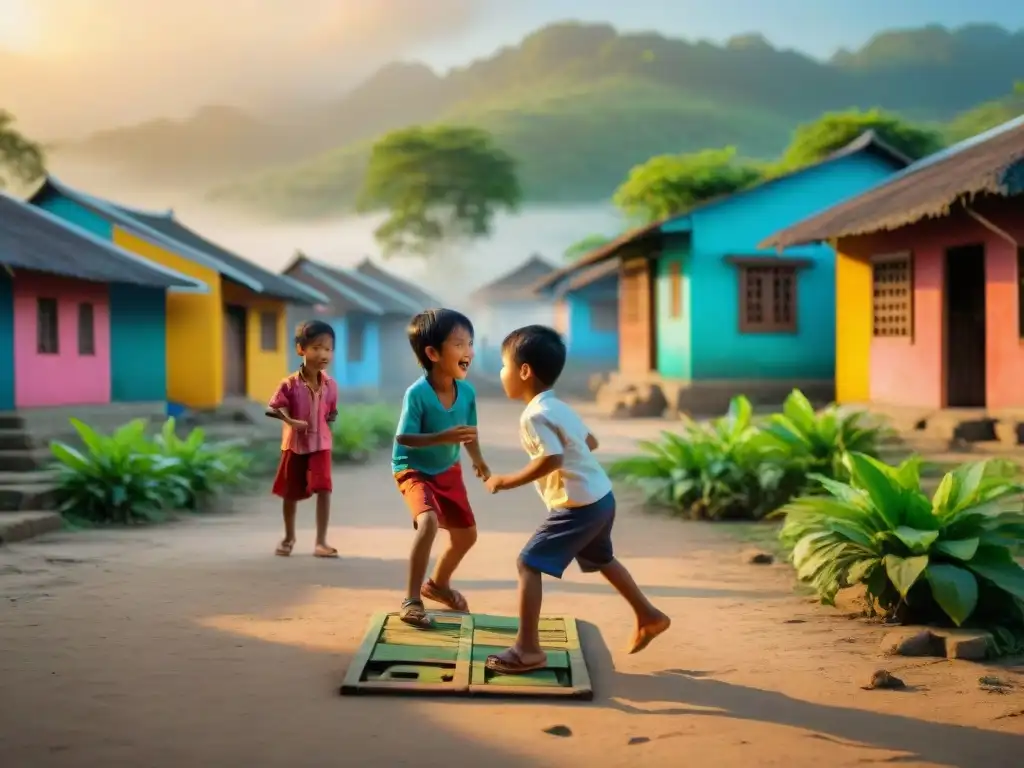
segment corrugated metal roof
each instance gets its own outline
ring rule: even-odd
[[[537,298],[534,288],[540,280],[555,272],[557,268],[536,253],[521,264],[488,283],[478,288],[470,294],[470,299],[479,302],[498,302]]]
[[[780,248],[834,238],[897,228],[928,218],[945,215],[957,203],[979,194],[1012,195],[1024,192],[1024,183],[1014,171],[1024,168],[1024,115],[918,161],[869,190],[772,235],[760,245],[765,248]]]
[[[416,304],[421,305],[421,310],[438,307],[442,304],[438,299],[414,284],[396,276],[392,273],[379,267],[366,258],[353,269],[357,272],[396,290],[412,299]]]
[[[334,309],[341,314],[354,309],[379,314],[396,314],[409,317],[429,307],[408,296],[396,288],[356,270],[327,264],[300,254],[285,268],[284,273],[322,289],[331,298]]]
[[[0,264],[95,282],[118,283],[197,291],[209,290],[203,282],[151,262],[87,232],[40,208],[5,195],[0,195]]]

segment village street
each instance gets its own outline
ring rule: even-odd
[[[962,662],[877,658],[882,628],[847,619],[797,593],[786,565],[756,566],[745,561],[741,538],[712,526],[688,524],[623,507],[616,528],[618,554],[675,625],[640,656],[623,654],[630,630],[628,609],[604,582],[571,569],[563,583],[546,582],[545,612],[578,616],[596,697],[591,703],[338,696],[338,687],[372,612],[398,608],[412,530],[383,456],[366,466],[337,469],[331,541],[342,553],[338,562],[312,558],[312,509],[301,509],[300,539],[291,559],[272,557],[280,533],[278,505],[267,493],[238,498],[234,513],[141,530],[63,533],[0,549],[0,760],[11,768],[92,767],[172,768],[368,766],[623,766],[641,763],[666,766],[829,768],[870,764],[994,768],[1021,764],[1024,702],[1021,694],[994,695],[977,688],[985,668]],[[482,532],[457,579],[475,612],[514,613],[516,554],[544,512],[532,488],[490,497],[475,482],[470,488]],[[489,402],[481,406],[481,432],[489,462],[499,471],[519,466],[515,405]],[[651,435],[658,423],[592,421],[607,452],[628,452],[632,439]],[[883,665],[908,681],[906,691],[862,691],[873,670]],[[572,735],[559,737],[544,730],[565,725]],[[1020,669],[999,672],[1024,683]]]

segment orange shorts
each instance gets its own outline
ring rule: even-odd
[[[324,450],[306,454],[298,454],[284,449],[272,488],[273,494],[288,500],[305,500],[318,493],[332,491],[331,462],[331,451]]]
[[[430,475],[414,470],[403,470],[395,475],[396,482],[413,518],[414,528],[416,518],[424,512],[432,511],[437,515],[439,527],[446,529],[463,529],[475,527],[476,523],[464,481],[461,464],[457,462],[449,469],[437,475]]]

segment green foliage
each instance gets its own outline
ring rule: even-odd
[[[614,194],[613,201],[628,217],[642,224],[663,220],[709,200],[729,195],[747,188],[761,180],[763,171],[754,164],[737,160],[735,147],[707,150],[694,154],[656,156],[633,168],[625,181]]]
[[[849,479],[846,457],[847,452],[856,452],[878,458],[883,443],[891,434],[891,430],[881,425],[864,425],[864,412],[846,411],[834,404],[817,413],[802,392],[794,390],[784,402],[782,412],[771,414],[764,425],[765,430],[784,444],[789,460],[801,463],[806,472],[841,480]]]
[[[574,261],[606,245],[614,239],[614,238],[598,234],[591,234],[577,241],[564,250],[563,257],[567,260]]]
[[[787,398],[781,411],[758,421],[753,420],[751,403],[744,397],[733,398],[726,416],[704,424],[686,421],[680,434],[664,433],[661,442],[639,442],[642,455],[614,462],[609,470],[613,477],[634,483],[648,490],[648,500],[669,505],[688,517],[714,519],[760,519],[800,494],[820,491],[817,476],[845,479],[849,476],[844,460],[847,451],[858,450],[877,457],[887,429],[863,425],[861,413],[844,413],[834,405],[817,414],[802,392],[794,390]]]
[[[642,441],[638,443],[643,455],[616,461],[609,468],[609,476],[636,484],[647,491],[648,501],[670,505],[686,517],[698,519],[760,519],[787,501],[802,488],[803,473],[789,459],[782,443],[753,424],[751,404],[746,397],[733,398],[726,416],[707,423],[686,421],[680,434],[664,432],[661,442]]]
[[[1017,633],[1024,629],[1024,571],[1012,555],[1024,540],[1024,516],[1021,499],[1024,488],[1017,480],[1019,468],[1011,462],[993,460],[967,464],[945,475],[931,500],[920,490],[920,461],[915,457],[894,468],[860,453],[849,453],[850,484],[820,477],[829,495],[800,498],[777,512],[787,517],[779,538],[789,550],[799,578],[813,587],[824,603],[832,603],[839,589],[863,583],[883,614],[913,623],[943,622],[1008,628]]]
[[[1024,114],[1024,81],[1018,81],[1010,94],[998,99],[981,104],[956,117],[946,128],[946,138],[953,143],[966,139],[1014,119]]]
[[[51,447],[58,468],[57,491],[61,511],[66,517],[96,523],[127,524],[160,520],[169,510],[198,509],[203,501],[225,487],[242,482],[247,460],[238,449],[230,446],[213,446],[204,442],[202,431],[196,429],[184,441],[173,435],[174,421],[169,419],[156,442],[146,435],[146,422],[140,419],[130,422],[109,435],[100,434],[79,420],[71,418],[71,423],[83,442],[84,451],[61,442],[52,442]]]
[[[496,146],[490,134],[480,128],[443,126],[413,127],[389,133],[374,144],[358,205],[360,212],[387,211],[389,216],[374,233],[386,256],[401,253],[427,253],[443,242],[490,235],[495,212],[502,209],[513,211],[517,209],[521,196],[515,161],[508,153]]]
[[[372,452],[390,443],[394,436],[398,420],[398,413],[390,406],[383,404],[371,404],[367,405],[351,405],[341,409],[337,421],[332,425],[333,447],[333,457],[344,460],[363,460]]]
[[[41,145],[28,139],[14,127],[15,118],[7,111],[0,109],[0,189],[3,189],[12,178],[25,183],[33,182],[45,175],[44,151]]]
[[[898,116],[875,109],[865,112],[854,109],[843,112],[829,112],[811,122],[802,124],[796,128],[791,142],[785,151],[776,170],[780,172],[789,171],[814,163],[849,144],[868,130],[873,130],[882,141],[914,160],[936,152],[943,147],[943,137],[939,132],[927,127],[915,125]]]

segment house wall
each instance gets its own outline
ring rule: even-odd
[[[835,371],[835,254],[829,246],[815,245],[788,249],[783,256],[811,259],[812,266],[797,271],[797,332],[740,334],[739,268],[724,259],[729,255],[778,255],[758,249],[756,245],[774,232],[873,186],[895,172],[891,163],[863,152],[801,173],[695,212],[688,223],[692,228],[692,247],[686,276],[695,289],[688,291],[691,326],[691,375],[694,380],[765,379],[831,380]],[[672,233],[672,221],[662,229]]]
[[[627,251],[622,258],[619,286],[619,371],[625,376],[646,376],[651,372],[654,361],[653,354],[655,340],[653,294],[653,270],[648,259],[638,254]]]
[[[421,376],[423,372],[410,346],[407,334],[408,318],[404,316],[390,315],[379,319],[380,337],[379,345],[381,380],[380,385],[381,391],[389,396],[392,393],[404,393],[405,389]]]
[[[611,370],[618,367],[619,349],[619,333],[617,327],[610,331],[595,330],[593,326],[593,302],[598,301],[613,300],[618,303],[618,279],[601,281],[569,294],[559,303],[564,306],[565,326],[563,333],[566,339],[569,364],[575,366],[580,365],[592,370],[601,369]]]
[[[16,408],[109,403],[111,398],[110,315],[107,285],[18,270],[13,281],[14,335],[14,403]],[[58,305],[58,354],[39,354],[37,350],[37,301],[40,297],[57,299]],[[78,309],[80,302],[93,304],[95,355],[80,355],[78,351]]]
[[[551,300],[540,300],[536,301],[519,301],[488,304],[475,303],[468,314],[474,325],[475,336],[476,360],[474,364],[481,372],[496,373],[501,369],[500,346],[507,334],[519,327],[531,324],[538,324],[551,326],[555,323],[556,313],[555,302]]]
[[[843,369],[843,393],[882,404],[940,408],[946,405],[944,274],[945,250],[955,247],[981,244],[985,246],[986,274],[986,396],[989,409],[1024,407],[1024,351],[1018,331],[1018,282],[1023,276],[1017,274],[1017,247],[966,214],[959,213],[940,219],[933,219],[893,231],[840,240],[838,247],[844,261],[859,265],[839,271],[837,293],[844,298],[841,309],[860,320],[840,328],[844,333],[837,339],[837,354],[844,357],[863,351],[865,337],[869,339],[867,359]],[[870,277],[870,257],[908,251],[913,252],[914,328],[911,338],[871,338],[872,293]],[[973,208],[1020,243],[1024,243],[1024,216],[1020,211],[1020,199],[974,202]],[[867,380],[867,397],[861,398]]]
[[[117,245],[152,261],[203,281],[209,288],[208,293],[168,293],[166,299],[166,342],[167,400],[192,408],[214,408],[222,402],[224,388],[222,279],[217,272],[154,244],[119,227],[114,227],[112,238]]]
[[[249,398],[261,402],[268,402],[288,370],[289,353],[294,351],[293,334],[288,333],[286,328],[287,310],[286,302],[257,294],[246,288],[228,281],[222,281],[221,290],[223,304],[246,307],[246,393]],[[277,342],[274,350],[262,350],[261,317],[264,312],[274,314],[277,331]]]
[[[164,289],[112,283],[109,287],[111,362],[111,399],[115,402],[158,402],[167,400],[167,327],[166,323],[167,295]]]
[[[664,377],[686,380],[692,379],[693,360],[691,306],[692,264],[690,238],[667,238],[661,256],[655,264],[656,276],[654,291],[656,333],[655,337],[657,370]],[[680,264],[681,311],[679,317],[672,317],[671,290],[673,264]]]
[[[347,360],[347,351],[348,337],[353,319],[352,314],[332,320],[331,324],[335,331],[336,339],[333,366],[333,375],[340,389],[347,390],[359,390],[376,389],[380,386],[381,372],[381,360],[380,325],[376,318],[365,315],[361,317],[364,324],[363,339],[363,360],[353,361]]]
[[[14,388],[14,364],[15,360],[14,345],[14,316],[13,285],[10,275],[0,266],[0,412],[13,410],[15,406]]]

